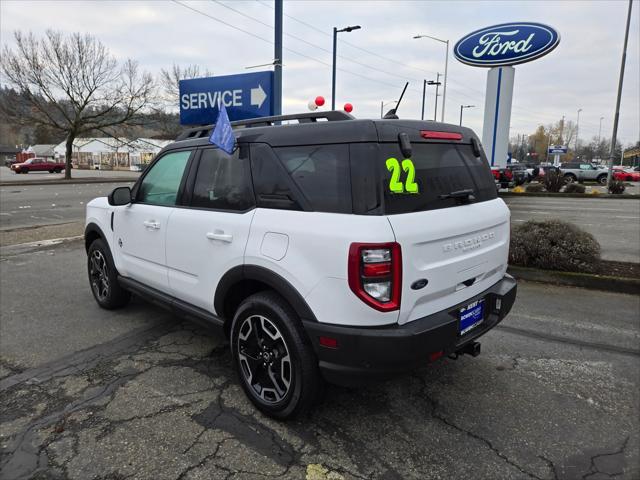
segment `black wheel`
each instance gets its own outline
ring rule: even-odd
[[[26,169],[21,169],[21,173],[26,174],[30,173],[29,172],[29,170],[25,168]]]
[[[54,168],[54,173],[58,174],[61,173],[61,169],[57,168],[55,170]]]
[[[607,175],[600,175],[597,179],[598,183],[602,185],[606,185],[607,181]]]
[[[96,239],[90,246],[88,252],[88,273],[91,289],[95,299],[100,307],[107,309],[113,309],[121,307],[127,304],[130,299],[130,293],[122,288],[118,283],[117,274],[108,246],[102,239]]]
[[[284,300],[274,292],[260,292],[249,297],[239,307],[234,317],[231,330],[231,344],[233,360],[245,393],[256,407],[264,413],[275,418],[284,419],[291,418],[308,412],[320,395],[322,386],[316,357],[296,314]]]
[[[576,181],[577,179],[577,177],[575,175],[571,174],[567,174],[563,176],[567,182],[568,183],[572,183]]]

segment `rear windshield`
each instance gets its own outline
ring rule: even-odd
[[[382,176],[382,187],[384,194],[384,209],[386,214],[396,214],[447,208],[463,204],[460,198],[441,198],[456,191],[471,190],[475,203],[497,198],[497,192],[493,176],[485,158],[475,157],[471,145],[459,144],[425,144],[413,143],[410,162],[403,162],[404,158],[397,143],[380,145]],[[412,180],[412,169],[416,174]]]

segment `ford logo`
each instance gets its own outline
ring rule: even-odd
[[[496,25],[472,32],[457,42],[454,48],[454,55],[461,62],[469,65],[486,67],[512,65],[527,62],[543,56],[553,50],[558,44],[560,40],[559,34],[551,27],[538,23],[520,22]]]

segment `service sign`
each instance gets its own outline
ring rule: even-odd
[[[267,71],[224,76],[189,79],[179,81],[179,90],[180,120],[181,125],[198,125],[215,123],[218,116],[218,106],[224,102],[230,121],[273,115],[273,72]]]
[[[553,50],[558,45],[560,38],[556,30],[549,26],[537,23],[525,22],[519,22],[496,25],[472,32],[458,41],[454,47],[454,56],[463,63],[474,66],[487,67],[512,65],[531,61],[545,55]]]

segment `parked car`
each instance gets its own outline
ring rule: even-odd
[[[560,164],[560,170],[568,182],[572,182],[576,181],[580,182],[589,181],[595,181],[603,185],[606,184],[607,174],[606,172],[589,163],[573,162]]]
[[[65,164],[37,157],[26,160],[25,162],[12,164],[10,168],[17,174],[21,173],[26,174],[30,172],[43,171],[51,173],[59,173],[65,168]]]
[[[495,183],[497,188],[512,188],[515,184],[514,180],[513,173],[510,168],[504,167],[491,167],[491,171],[493,175]]]
[[[613,171],[613,176],[615,180],[632,182],[636,182],[640,181],[640,171],[636,171],[632,169],[626,168],[628,169],[617,169]]]
[[[497,195],[488,164],[478,138],[469,128],[423,121],[357,120],[345,112],[329,111],[234,121],[237,149],[230,155],[208,143],[214,126],[201,126],[186,131],[161,151],[132,187],[118,187],[106,198],[97,198],[87,204],[85,238],[90,288],[99,307],[110,309],[126,306],[132,291],[225,333],[230,339],[231,357],[246,395],[258,409],[281,420],[309,410],[319,394],[322,379],[349,386],[406,371],[449,354],[480,354],[479,337],[497,325],[511,309],[516,297],[516,281],[506,273],[509,247],[509,209]]]
[[[5,166],[9,168],[11,168],[11,164],[12,165],[19,162],[18,161],[15,157],[10,157],[12,158],[7,158],[5,161]]]
[[[507,167],[512,171],[513,180],[516,186],[524,184],[528,179],[526,165],[522,164],[511,164]]]
[[[554,170],[558,171],[558,168],[551,164],[527,164],[526,172],[527,176],[527,181],[531,181],[539,177],[543,177],[549,171]]]

